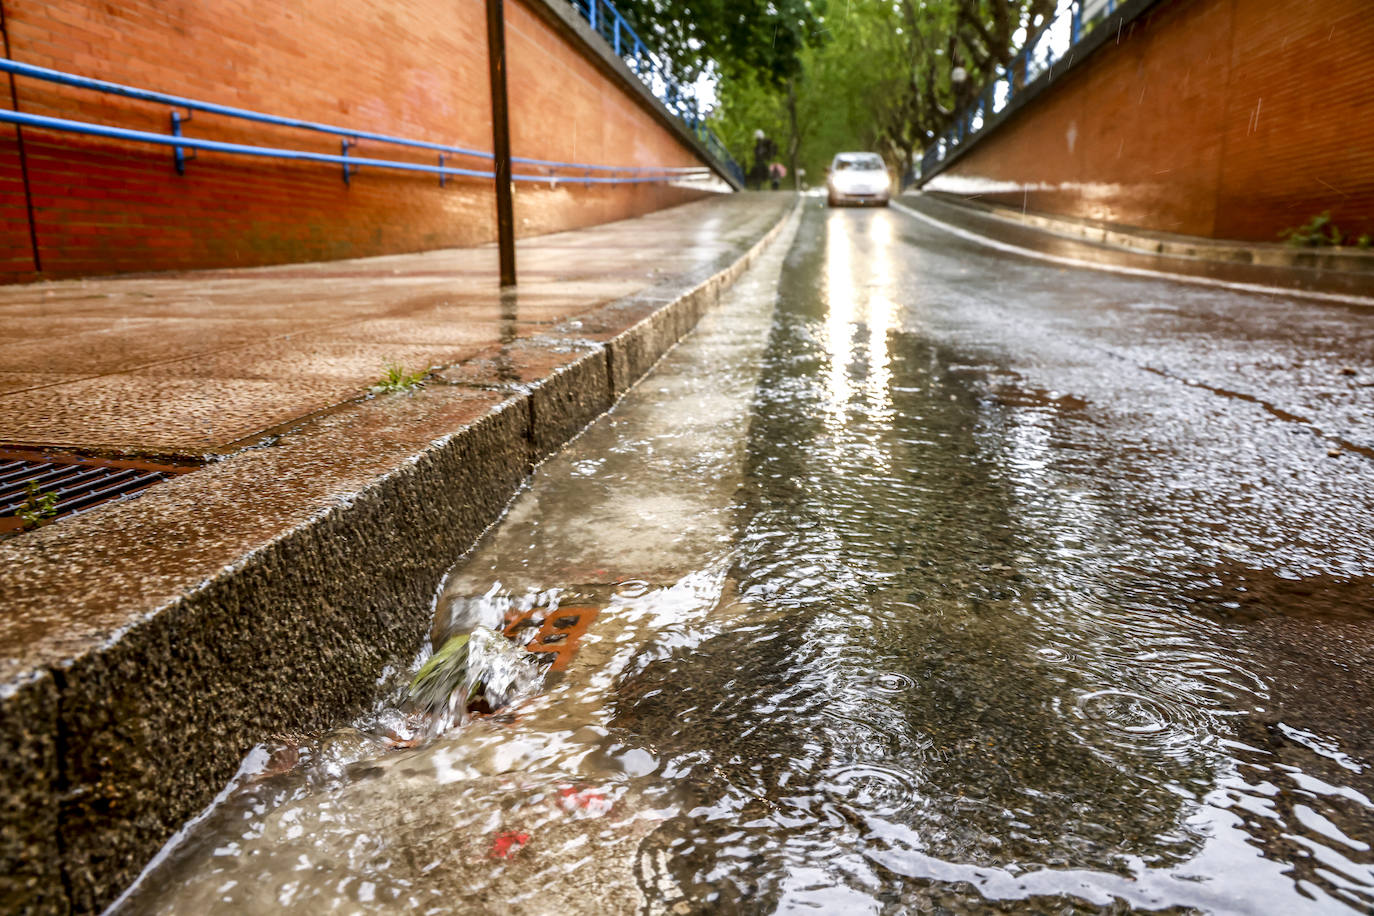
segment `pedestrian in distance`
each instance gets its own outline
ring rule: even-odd
[[[780,162],[774,161],[769,168],[769,176],[772,190],[778,190],[782,180],[787,176],[787,168]]]
[[[769,176],[769,164],[777,154],[776,144],[768,137],[762,129],[757,129],[754,135],[755,140],[753,164],[748,176],[750,186],[755,189],[762,189]]]

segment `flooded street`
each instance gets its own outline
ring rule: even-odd
[[[471,718],[430,741],[413,740],[402,717],[404,690],[422,657],[384,683],[375,713],[327,736],[292,736],[254,751],[219,803],[183,832],[115,909],[121,912],[859,913],[1102,912],[1324,913],[1374,910],[1374,682],[1374,320],[1358,308],[1051,266],[964,242],[898,210],[830,210],[808,197],[792,224],[698,328],[610,413],[542,467],[501,524],[453,571],[437,605],[434,641],[529,610],[534,621],[586,623],[579,644],[496,715]]]

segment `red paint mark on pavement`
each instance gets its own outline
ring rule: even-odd
[[[521,832],[512,831],[499,834],[495,837],[489,854],[489,858],[507,858],[529,841],[529,834]]]

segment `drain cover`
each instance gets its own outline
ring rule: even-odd
[[[133,460],[92,458],[0,448],[0,535],[17,532],[34,525],[20,514],[27,513],[43,522],[84,512],[103,503],[128,497],[158,482],[195,469],[191,466]]]
[[[526,651],[553,654],[550,670],[561,671],[567,667],[577,650],[579,642],[597,615],[599,609],[595,607],[580,606],[576,607],[563,607],[548,613],[537,633],[525,645]],[[521,615],[511,622],[504,631],[507,637],[514,637],[536,611],[532,610]]]

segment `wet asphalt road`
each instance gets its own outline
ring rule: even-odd
[[[1374,906],[1374,740],[1368,672],[1374,650],[1374,315],[1368,310],[1050,266],[965,242],[901,212],[830,210],[810,201],[783,275],[750,438],[748,514],[736,567],[740,602],[783,615],[774,623],[720,635],[646,668],[622,688],[616,723],[670,759],[706,759],[696,810],[671,820],[652,836],[685,900],[704,910],[928,911],[1162,909],[1244,912],[1365,911]]]
[[[290,752],[296,768],[258,764],[126,908],[131,911],[750,913],[1097,912],[1329,913],[1374,909],[1374,685],[1374,311],[1052,266],[967,243],[897,210],[832,210],[806,199],[798,228],[618,407],[542,468],[502,525],[454,571],[439,607],[438,631],[462,614],[514,605],[595,607],[599,616],[572,669],[504,717],[469,723],[416,751],[384,751],[360,728]]]

